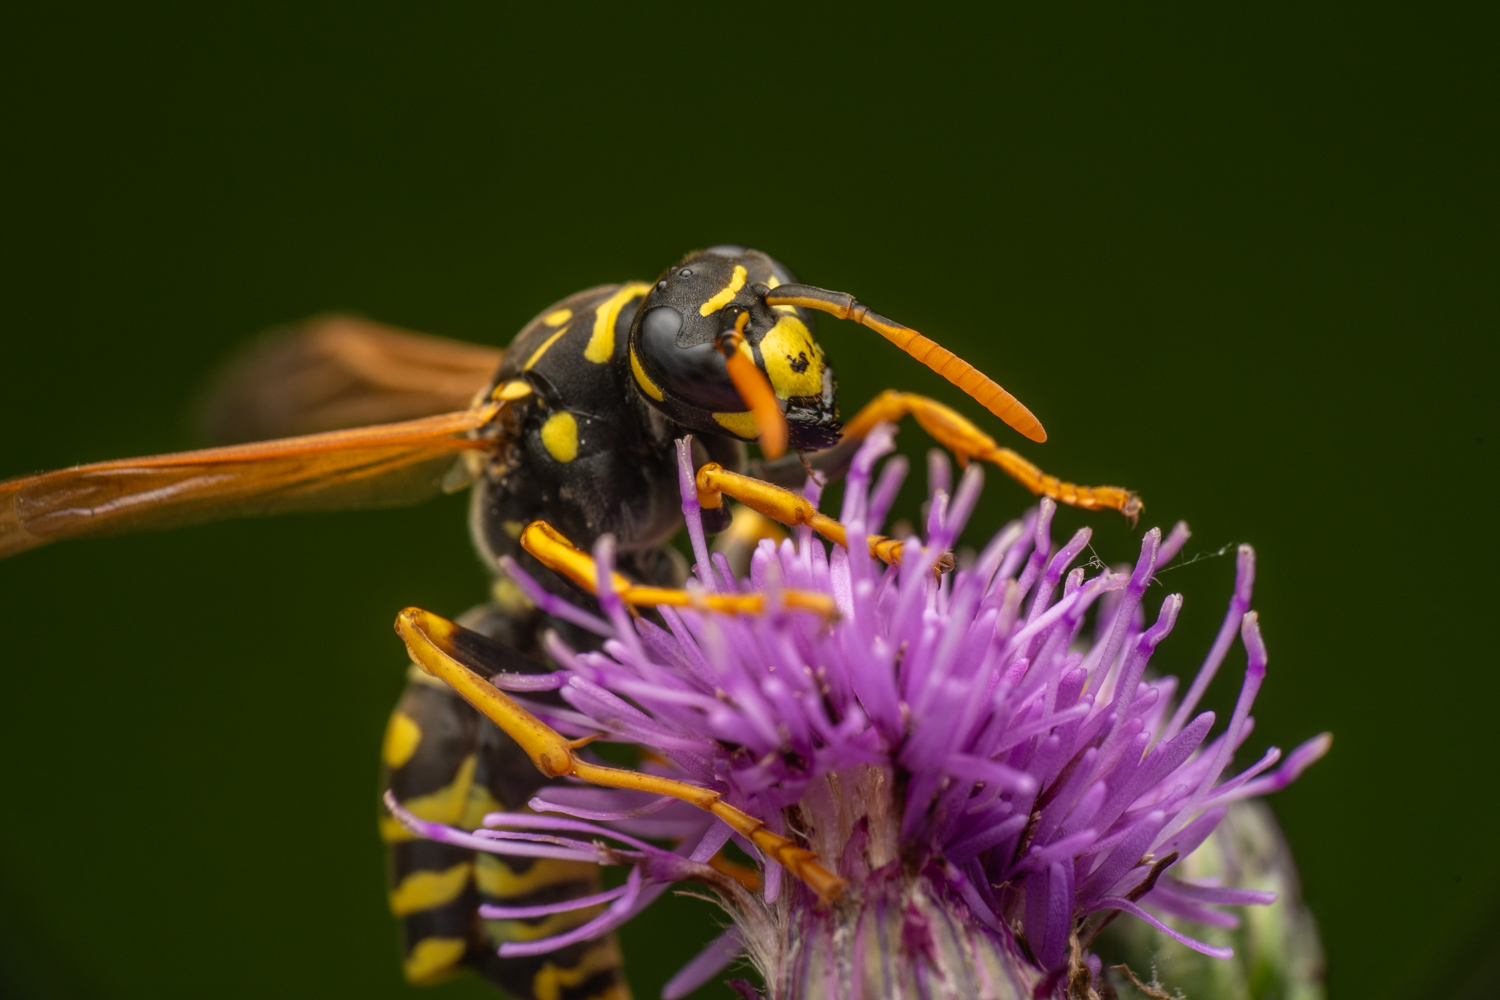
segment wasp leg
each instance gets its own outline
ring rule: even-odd
[[[616,572],[610,582],[618,596],[629,605],[668,605],[700,608],[727,613],[760,614],[767,609],[767,596],[761,593],[715,594],[696,594],[683,589],[636,585]],[[593,557],[573,545],[567,538],[545,521],[534,521],[523,530],[520,540],[523,548],[550,569],[567,577],[591,593],[598,593],[599,585]],[[837,615],[836,605],[830,595],[791,589],[781,592],[781,601],[787,608],[814,612],[831,618]]]
[[[722,495],[727,495],[767,517],[789,526],[807,526],[835,544],[848,548],[847,530],[842,523],[818,511],[814,505],[801,495],[779,486],[726,470],[713,462],[701,467],[695,480],[699,505],[707,509],[717,509],[723,504]],[[867,544],[870,555],[892,565],[900,565],[903,546],[901,541],[881,535],[868,535]],[[934,568],[940,573],[953,568],[952,556],[945,553]]]
[[[532,939],[568,930],[597,915],[599,908],[585,908],[527,920],[479,919],[476,915],[480,904],[525,905],[593,895],[603,888],[597,865],[571,860],[499,856],[417,838],[387,814],[379,823],[390,861],[390,903],[403,931],[403,966],[408,980],[419,986],[442,981],[472,967],[517,1000],[537,1000],[557,996],[557,979],[583,984],[578,996],[628,998],[615,936],[573,944],[546,955],[499,957],[495,949],[504,941]],[[389,723],[383,747],[383,784],[402,806],[420,818],[466,829],[478,828],[487,813],[522,810],[545,781],[515,742],[476,712],[449,686],[416,666],[409,667],[407,687]],[[535,626],[516,610],[488,604],[463,615],[466,657],[487,676],[497,670],[524,673],[547,669],[521,652]]]
[[[794,490],[802,486],[811,474],[824,484],[841,479],[848,471],[862,443],[862,438],[851,438],[847,436],[831,447],[811,452],[795,452],[776,460],[758,459],[749,462],[749,471],[752,476],[764,482]]]
[[[819,865],[815,854],[770,831],[759,820],[723,801],[719,792],[659,776],[595,764],[579,759],[573,750],[585,741],[570,741],[552,729],[462,661],[473,639],[457,624],[420,609],[409,608],[399,614],[395,626],[415,664],[448,684],[476,709],[512,737],[542,773],[549,778],[567,775],[598,785],[668,796],[698,807],[719,818],[808,885],[825,901],[836,900],[846,887],[846,881]]]
[[[1110,509],[1119,511],[1134,523],[1145,507],[1135,492],[1112,486],[1090,487],[1067,482],[1048,474],[1012,450],[1002,447],[961,414],[933,400],[916,394],[886,390],[868,404],[846,425],[841,443],[861,439],[880,422],[897,422],[908,415],[964,464],[973,459],[992,463],[1033,492],[1062,503],[1088,510]]]

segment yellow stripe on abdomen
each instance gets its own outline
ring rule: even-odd
[[[563,988],[578,985],[596,973],[619,967],[621,960],[619,949],[614,939],[610,936],[583,954],[579,963],[569,968],[562,968],[547,962],[535,975],[533,981],[533,992],[537,1000],[560,1000]],[[598,998],[600,1000],[627,999],[630,993],[618,982]]]
[[[421,870],[408,874],[388,896],[393,915],[400,917],[445,905],[458,898],[467,887],[473,867],[469,862],[462,862],[441,872]]]
[[[538,859],[523,872],[517,873],[503,860],[493,855],[480,853],[476,857],[475,879],[480,892],[497,900],[505,900],[525,896],[552,885],[596,879],[599,871],[598,866],[584,862],[544,858]]]
[[[420,726],[409,716],[398,710],[391,715],[383,742],[382,757],[385,764],[392,769],[398,769],[408,762],[415,752],[421,740],[422,734]]]
[[[459,938],[426,938],[416,943],[403,962],[403,971],[407,980],[414,985],[433,985],[452,977],[462,970],[461,962],[468,949],[467,941]]]
[[[463,816],[470,794],[477,758],[472,752],[463,760],[452,783],[434,792],[401,801],[402,807],[420,819],[452,825],[457,823]],[[386,815],[379,819],[381,837],[387,843],[397,843],[417,839],[394,816]]]

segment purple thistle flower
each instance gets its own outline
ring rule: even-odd
[[[1231,907],[1269,903],[1275,895],[1177,878],[1172,869],[1208,839],[1233,803],[1281,788],[1330,748],[1326,733],[1281,759],[1276,748],[1236,775],[1229,763],[1254,726],[1249,711],[1266,672],[1267,653],[1250,603],[1255,554],[1240,546],[1234,595],[1222,628],[1186,695],[1174,704],[1175,679],[1148,676],[1148,660],[1173,627],[1183,599],[1170,594],[1149,623],[1140,605],[1154,574],[1180,550],[1189,532],[1148,530],[1130,573],[1069,568],[1089,544],[1087,527],[1054,550],[1051,500],[1001,530],[967,567],[940,577],[933,570],[977,504],[983,473],[971,465],[953,492],[934,491],[923,543],[908,539],[900,568],[883,567],[860,546],[830,549],[805,528],[778,544],[760,541],[744,580],[706,546],[686,442],[679,442],[683,504],[702,592],[766,591],[771,612],[752,618],[660,608],[663,626],[632,616],[614,593],[600,595],[601,618],[565,604],[510,563],[511,578],[543,609],[605,637],[600,651],[578,653],[550,634],[546,649],[560,669],[542,676],[498,675],[494,681],[561,733],[637,744],[651,753],[647,770],[714,789],[778,834],[798,839],[850,885],[831,907],[714,817],[668,798],[581,786],[549,786],[530,803],[537,814],[494,813],[473,833],[418,820],[387,798],[393,812],[419,835],[500,854],[566,858],[632,867],[625,885],[597,896],[543,907],[487,909],[486,918],[520,918],[604,903],[596,918],[558,937],[502,945],[501,955],[537,954],[603,934],[634,916],[676,881],[694,879],[714,886],[735,923],[668,985],[665,997],[683,996],[745,954],[764,976],[769,997],[944,997],[1091,996],[1102,966],[1088,948],[1102,926],[1123,912],[1199,953],[1229,957],[1162,918],[1233,926]],[[893,427],[872,432],[851,467],[841,517],[853,538],[880,530],[907,468],[900,457],[874,467],[893,447]],[[1239,696],[1226,726],[1197,706],[1237,636],[1249,655]],[[783,587],[830,593],[840,610],[837,622],[776,607]],[[753,891],[711,863],[730,839],[760,866]],[[594,550],[601,581],[611,579],[613,543],[605,537]],[[568,709],[526,701],[526,691],[557,690]],[[932,469],[939,487],[949,482],[945,460]]]

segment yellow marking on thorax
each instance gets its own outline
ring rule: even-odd
[[[459,963],[467,950],[467,941],[460,938],[425,938],[417,942],[403,962],[403,970],[407,981],[415,985],[430,985],[443,981],[460,971]]]
[[[498,385],[491,395],[491,399],[498,401],[512,401],[531,395],[533,390],[527,382],[519,379],[514,379]]]
[[[632,345],[629,351],[631,368],[637,383],[648,396],[660,402],[664,400],[663,392],[647,375],[640,364]]]
[[[591,362],[601,364],[607,362],[613,355],[615,344],[615,326],[623,306],[632,299],[649,291],[650,286],[643,283],[627,283],[611,297],[597,307],[594,327],[589,341],[584,351],[584,357]]]
[[[700,315],[706,317],[730,303],[743,287],[748,273],[743,265],[736,265],[729,283],[717,293],[700,306]]]
[[[456,824],[463,816],[464,808],[468,800],[477,761],[476,755],[471,753],[461,763],[452,782],[443,788],[428,794],[401,801],[403,807],[420,819],[452,825]],[[391,816],[381,816],[379,823],[382,838],[386,843],[406,842],[417,838]]]
[[[443,871],[415,871],[406,876],[388,895],[392,914],[399,917],[445,905],[459,897],[469,883],[472,866],[470,862],[461,862]]]
[[[382,745],[382,758],[385,764],[392,769],[399,769],[409,760],[415,752],[422,738],[421,728],[411,717],[397,710],[390,717]]]
[[[767,375],[778,397],[783,400],[796,396],[821,396],[825,364],[823,354],[803,322],[797,316],[782,316],[759,344]],[[793,363],[805,359],[804,369],[800,373],[793,367]]]
[[[734,413],[712,413],[714,420],[726,429],[742,438],[749,439],[755,439],[758,435],[758,427],[751,412],[747,411]]]
[[[578,444],[577,421],[569,411],[561,411],[552,415],[544,424],[540,433],[542,442],[551,456],[558,462],[567,463],[575,459],[578,452]]]
[[[577,985],[598,972],[618,967],[621,960],[617,944],[613,938],[608,938],[586,952],[577,964],[569,968],[562,968],[548,962],[535,974],[533,982],[533,993],[537,1000],[560,1000],[563,988]],[[601,1000],[622,995],[611,990]]]
[[[501,900],[517,898],[553,885],[596,878],[600,867],[591,863],[548,858],[538,859],[523,872],[518,873],[502,860],[492,855],[480,853],[476,857],[475,879],[481,893]]]
[[[573,314],[571,309],[564,308],[553,311],[544,317],[543,321],[547,326],[558,327],[566,323],[571,319]]]
[[[566,333],[569,328],[564,326],[546,339],[531,355],[523,367],[523,371],[529,371],[553,344],[557,340]]]

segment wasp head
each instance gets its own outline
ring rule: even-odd
[[[717,246],[690,254],[664,273],[646,297],[636,315],[630,336],[630,360],[636,383],[647,398],[671,419],[693,430],[752,440],[757,437],[757,424],[731,378],[725,358],[725,338],[739,333],[786,414],[789,445],[804,450],[828,447],[837,441],[840,428],[837,415],[835,378],[825,354],[814,338],[814,323],[809,312],[796,306],[769,306],[764,299],[771,288],[796,281],[783,265],[761,252],[736,246]]]

